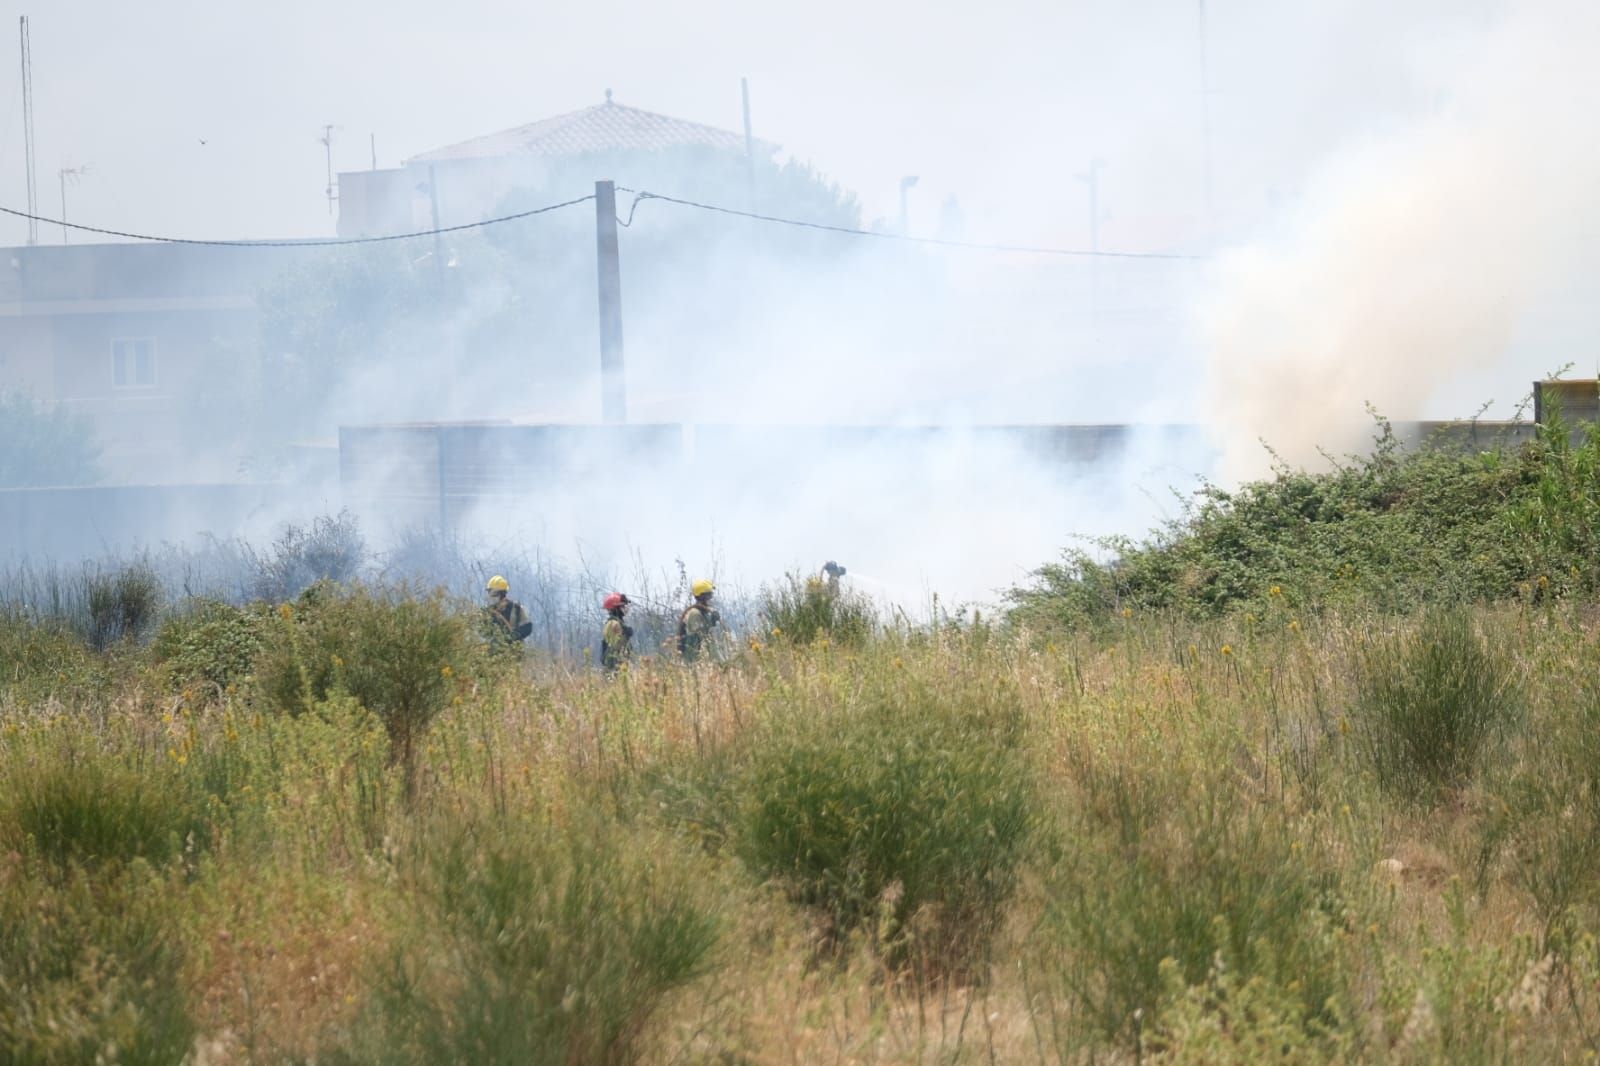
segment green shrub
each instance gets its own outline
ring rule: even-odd
[[[190,848],[208,844],[212,827],[203,798],[176,766],[141,764],[116,755],[61,747],[42,750],[31,756],[15,752],[0,775],[0,807],[19,846],[28,841],[38,853],[56,863],[122,861],[138,858],[160,865]],[[0,821],[0,836],[5,836],[6,824]]]
[[[113,877],[93,877],[82,869],[43,870],[18,857],[0,854],[0,1060],[8,1063],[69,1064],[100,1062],[162,1066],[185,1061],[198,1032],[186,999],[181,953],[172,920],[171,886],[139,864]]]
[[[474,825],[444,825],[420,841],[413,934],[400,949],[376,991],[372,1011],[350,1054],[362,1062],[619,1063],[638,1061],[645,1025],[667,994],[704,971],[717,934],[712,902],[662,842],[624,837],[614,825],[586,824],[562,828],[500,819]]]
[[[1395,793],[1420,798],[1437,789],[1464,783],[1476,769],[1484,745],[1508,726],[1518,711],[1510,665],[1490,648],[1477,631],[1470,615],[1458,609],[1427,613],[1416,630],[1377,637],[1361,649],[1356,668],[1357,695],[1351,714],[1355,745],[1383,787]]]
[[[864,597],[830,587],[825,581],[814,577],[804,578],[790,573],[778,584],[761,588],[760,612],[768,633],[798,643],[810,643],[822,636],[840,644],[860,644],[870,638],[874,630],[874,614],[871,602]]]
[[[107,683],[105,661],[91,652],[78,635],[57,620],[39,621],[0,609],[0,698],[9,695],[24,703],[44,703],[53,698],[67,700],[104,692]]]
[[[269,614],[260,608],[238,608],[222,602],[206,600],[191,604],[189,610],[167,619],[158,633],[152,649],[155,661],[163,667],[175,688],[201,681],[222,690],[240,681],[249,674],[271,621]]]
[[[159,577],[147,565],[134,564],[110,573],[95,573],[88,578],[87,592],[88,628],[86,638],[92,648],[102,650],[119,640],[139,638],[155,620],[161,609],[164,593]]]
[[[1279,467],[1270,478],[1228,489],[1206,484],[1189,507],[1142,542],[1113,537],[1040,568],[1030,585],[1010,590],[1014,618],[1036,625],[1080,625],[1112,618],[1128,608],[1203,617],[1235,611],[1309,610],[1354,603],[1403,614],[1425,606],[1594,592],[1600,583],[1600,433],[1573,448],[1566,427],[1546,426],[1530,444],[1499,440],[1481,452],[1449,438],[1404,451],[1386,423],[1380,420],[1373,450],[1322,473]]]
[[[472,639],[469,618],[454,609],[441,592],[418,596],[404,590],[390,594],[358,586],[345,591],[326,584],[313,586],[292,605],[280,607],[280,623],[269,626],[256,669],[260,690],[270,704],[280,711],[298,714],[337,691],[345,691],[382,720],[389,737],[393,758],[411,771],[415,747],[433,719],[449,705],[461,677],[482,666],[483,649]]]
[[[794,715],[757,743],[738,791],[745,798],[737,831],[737,852],[753,873],[782,883],[796,902],[816,911],[840,937],[857,929],[877,938],[890,964],[959,970],[980,962],[1014,888],[1034,823],[1032,776],[1015,751],[1021,725],[1015,711],[995,703],[964,704],[960,691],[917,689],[872,693],[859,706]]]
[[[1328,1007],[1342,989],[1332,930],[1348,922],[1333,864],[1276,809],[1239,794],[1225,774],[1195,779],[1179,768],[1102,762],[1086,756],[1076,770],[1079,806],[1070,816],[1064,844],[1046,878],[1048,898],[1035,960],[1084,1025],[1101,1037],[1132,1044],[1159,1028],[1159,1010],[1172,996],[1173,971],[1183,988],[1206,985],[1220,963],[1238,987],[1258,979],[1290,993],[1298,1023],[1312,1030],[1333,1020]],[[1071,1035],[1056,1036],[1065,1049]]]

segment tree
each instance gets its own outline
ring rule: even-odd
[[[100,447],[86,418],[71,412],[61,405],[46,405],[20,392],[0,392],[0,488],[85,485],[97,481],[100,476],[98,462]]]

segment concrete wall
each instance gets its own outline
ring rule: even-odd
[[[697,469],[756,479],[766,492],[794,481],[814,463],[842,464],[916,460],[936,467],[943,455],[975,452],[1002,461],[1034,461],[1066,471],[1115,463],[1138,450],[1159,452],[1175,463],[1193,459],[1192,471],[1205,467],[1209,449],[1199,428],[1186,426],[1066,425],[947,427],[680,425],[427,424],[344,427],[340,429],[340,477],[345,502],[365,520],[388,526],[449,524],[476,504],[499,497],[537,500],[542,493],[572,484],[633,484],[633,477],[682,476],[694,481]]]

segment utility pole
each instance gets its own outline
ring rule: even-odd
[[[435,166],[430,162],[428,172],[428,183],[431,217],[431,228],[433,232],[433,257],[437,284],[442,294],[443,288],[445,264],[443,256],[438,188]]]
[[[1090,161],[1087,172],[1076,175],[1076,179],[1087,184],[1089,216],[1090,251],[1097,254],[1100,250],[1099,233],[1100,224],[1104,217],[1099,204],[1098,175],[1105,165],[1103,160],[1095,158]],[[1090,307],[1092,315],[1098,313],[1100,302],[1100,263],[1097,256],[1090,261]]]
[[[20,17],[21,72],[22,84],[25,160],[28,221],[28,237],[27,242],[30,246],[38,243],[38,211],[36,177],[34,158],[35,143],[34,137],[33,95],[29,17],[24,15]]]
[[[747,157],[749,210],[754,211],[756,207],[756,193],[755,164],[748,78],[741,77],[741,87],[745,144]]]
[[[899,201],[900,209],[899,228],[901,236],[909,236],[909,225],[908,196],[909,190],[918,184],[919,177],[909,175],[901,178],[899,186]]]
[[[320,143],[325,147],[326,161],[326,187],[325,192],[328,202],[329,215],[334,214],[334,205],[337,197],[331,160],[332,133],[335,127],[329,123],[323,127],[323,135],[320,139]]]
[[[376,172],[378,166],[375,143],[375,133],[369,133],[369,140],[371,156],[371,164],[370,169]]]
[[[607,423],[622,423],[626,421],[626,405],[618,232],[614,181],[602,180],[595,185],[600,344],[602,389],[602,420]]]
[[[1214,220],[1212,136],[1209,112],[1209,72],[1208,68],[1206,0],[1198,0],[1199,40],[1202,116],[1204,206],[1208,225]]]

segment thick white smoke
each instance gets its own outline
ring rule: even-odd
[[[1429,416],[1442,396],[1467,405],[1450,379],[1490,381],[1514,396],[1534,375],[1587,353],[1518,348],[1524,335],[1552,335],[1529,320],[1557,315],[1551,302],[1567,289],[1566,278],[1587,259],[1595,225],[1600,146],[1592,127],[1600,108],[1600,6],[1580,1],[1520,5],[1496,21],[1442,37],[1418,59],[1415,72],[1431,108],[1337,149],[1275,231],[1224,254],[1216,266],[1213,292],[1201,311],[1209,368],[1209,411],[1222,444],[1224,477],[1259,475],[1270,462],[1261,440],[1293,464],[1317,464],[1319,448],[1337,453],[1358,449],[1368,431],[1364,403],[1397,420]]]

